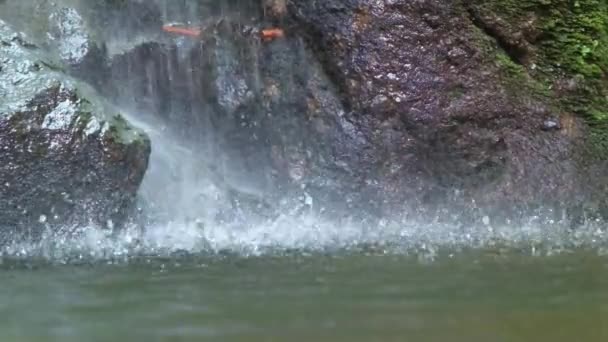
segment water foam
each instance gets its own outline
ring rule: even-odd
[[[547,255],[579,249],[591,249],[603,254],[608,253],[608,232],[599,224],[590,224],[576,231],[570,231],[559,226],[545,227],[530,225],[516,227],[466,226],[438,224],[427,224],[383,221],[373,226],[355,222],[331,223],[309,214],[297,216],[284,216],[261,224],[239,227],[212,226],[204,227],[198,222],[184,223],[174,222],[140,228],[132,226],[118,233],[114,233],[93,227],[47,232],[39,242],[15,242],[0,249],[0,255],[7,259],[40,260],[63,263],[111,261],[126,261],[140,257],[161,258],[188,255],[204,255],[211,256],[229,253],[244,257],[250,257],[288,253],[334,253],[368,251],[386,254],[417,254],[433,259],[439,252],[455,253],[467,249],[516,250],[533,255]]]

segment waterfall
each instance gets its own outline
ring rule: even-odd
[[[73,253],[104,257],[115,255],[170,253],[181,250],[193,253],[228,250],[259,254],[269,250],[346,248],[363,245],[377,245],[385,248],[433,250],[442,246],[482,247],[497,244],[548,244],[557,248],[573,243],[568,232],[560,228],[548,229],[543,217],[531,217],[525,226],[493,226],[486,216],[480,226],[449,222],[421,222],[411,217],[369,217],[354,205],[357,201],[337,190],[336,179],[349,176],[349,170],[319,169],[304,177],[306,161],[318,158],[318,166],[327,161],[315,154],[329,147],[307,135],[307,128],[328,126],[322,117],[313,123],[302,112],[307,103],[301,82],[319,79],[321,91],[328,92],[302,40],[278,41],[264,46],[256,32],[274,24],[265,18],[257,0],[195,1],[182,0],[128,1],[123,9],[100,9],[108,4],[66,0],[55,3],[40,0],[29,3],[11,2],[0,5],[21,15],[14,22],[43,42],[46,38],[41,23],[28,28],[24,16],[35,14],[42,18],[56,6],[75,6],[90,27],[90,37],[110,58],[104,65],[90,65],[75,71],[77,75],[97,86],[101,94],[120,107],[130,121],[148,132],[153,146],[149,169],[140,190],[138,214],[132,226],[116,234],[86,228],[79,237],[61,236],[61,232],[48,232],[54,238],[31,244],[19,242],[4,251],[12,255],[42,254],[49,257]],[[577,233],[576,241],[598,244],[607,239],[601,230],[590,225]],[[163,32],[161,26],[170,24],[202,29],[202,36],[197,38]],[[365,144],[351,131],[347,118],[338,114],[340,129],[351,144]],[[339,102],[328,95],[329,110],[341,111]],[[332,203],[352,214],[325,214],[332,211]]]

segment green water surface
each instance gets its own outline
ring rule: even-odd
[[[500,253],[475,251],[441,255],[432,260],[421,260],[418,256],[351,253],[341,255],[301,254],[255,257],[221,256],[203,256],[162,259],[146,258],[115,263],[101,262],[62,265],[44,263],[4,261],[0,268],[0,341],[380,341],[608,341],[608,257],[594,252],[578,252],[539,257],[517,252]]]

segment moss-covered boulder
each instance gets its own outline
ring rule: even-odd
[[[42,227],[79,225],[92,223],[107,226],[121,224],[130,209],[147,166],[151,144],[145,134],[133,128],[113,109],[96,99],[94,92],[58,71],[39,55],[40,51],[23,36],[12,29],[4,22],[0,21],[0,123],[0,232],[23,233],[39,233]]]

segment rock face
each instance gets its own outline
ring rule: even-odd
[[[576,158],[584,180],[580,188],[589,198],[582,207],[589,213],[601,213],[604,218],[608,218],[608,171],[608,55],[608,2],[595,0],[576,2],[557,0],[548,2],[531,0],[525,1],[510,1],[476,0],[465,3],[474,23],[495,40],[515,64],[520,65],[520,70],[552,90],[551,95],[558,103],[563,112],[572,114],[585,120],[584,134],[573,137],[572,121],[568,115],[563,116],[559,126],[562,131],[584,144],[583,149],[578,152]]]
[[[71,65],[76,64],[80,64],[83,60],[90,52],[92,43],[90,37],[84,24],[84,20],[74,8],[60,8],[51,13],[49,17],[50,29],[49,38],[57,44],[57,49],[62,60]]]
[[[105,61],[105,46],[96,42],[86,24],[84,19],[76,9],[71,7],[59,7],[52,10],[48,18],[49,26],[47,35],[50,43],[49,49],[57,53],[58,57],[69,70],[71,74],[82,76],[86,76],[86,71],[99,66]]]
[[[364,147],[358,134],[345,116],[345,112],[333,86],[315,57],[299,37],[293,36],[270,42],[260,41],[259,32],[267,24],[263,22],[242,22],[225,16],[211,20],[204,30],[206,34],[189,47],[184,48],[169,42],[162,43],[154,42],[145,43],[112,58],[104,87],[109,97],[121,99],[121,94],[136,102],[133,106],[146,113],[153,113],[172,130],[213,150],[213,166],[217,177],[234,189],[251,188],[260,199],[300,196],[305,192],[327,208],[352,209],[351,205],[365,201],[366,193],[356,176],[360,172],[353,168],[352,160],[356,159]]]
[[[142,42],[88,63],[85,58],[78,76],[94,84],[106,97],[155,117],[153,121],[200,149],[201,155],[212,156],[209,167],[219,183],[242,177],[257,199],[302,196],[320,210],[390,217],[397,215],[454,220],[458,216],[478,222],[508,220],[542,214],[554,219],[583,217],[584,211],[605,212],[608,183],[605,115],[606,83],[606,4],[597,0],[570,6],[567,0],[544,1],[354,0],[276,0],[229,2],[191,2],[180,5],[159,0],[104,2],[80,9],[84,22],[73,10],[65,9],[50,16],[52,33],[62,45],[86,41],[79,36],[88,27],[108,27],[102,38]],[[164,20],[188,21],[200,15],[201,36],[195,39],[165,35],[159,30]],[[279,25],[286,35],[278,40],[260,40],[260,29]],[[146,39],[138,40],[138,32],[146,32]]]
[[[218,165],[230,165],[217,173],[227,177],[232,172],[250,174],[249,179],[281,191],[303,189],[325,208],[344,208],[349,213],[360,211],[384,216],[407,215],[453,218],[454,213],[480,222],[484,216],[514,220],[521,215],[546,214],[562,220],[564,208],[573,216],[580,216],[584,206],[604,207],[607,178],[603,162],[587,157],[588,137],[599,131],[574,106],[566,105],[560,98],[569,84],[578,84],[575,76],[546,79],[536,75],[550,53],[540,54],[533,44],[544,36],[523,15],[500,18],[500,13],[514,13],[513,9],[504,10],[490,1],[405,0],[387,1],[354,0],[336,1],[270,1],[260,2],[267,19],[244,23],[241,16],[231,17],[227,9],[224,16],[205,20],[204,34],[187,49],[172,44],[148,42],[114,58],[107,79],[112,80],[101,88],[123,92],[127,83],[144,112],[155,112],[183,135],[193,137],[216,149]],[[256,38],[259,28],[281,24],[287,33],[284,39],[263,42]]]
[[[579,158],[587,126],[585,122],[557,101],[559,97],[549,85],[531,77],[520,61],[514,60],[513,51],[505,49],[502,43],[508,38],[497,39],[483,29],[465,2],[444,0],[420,0],[371,1],[367,0],[321,1],[293,0],[288,8],[298,27],[297,31],[304,35],[337,88],[352,132],[357,136],[359,156],[347,162],[361,181],[389,210],[415,208],[433,214],[433,208],[450,208],[456,211],[484,212],[492,215],[513,218],[519,213],[530,213],[542,206],[553,209],[581,206],[593,191],[582,190],[587,166]],[[544,128],[549,120],[567,123],[567,129],[551,129]],[[603,186],[599,177],[597,186]]]
[[[135,195],[147,167],[150,145],[148,138],[141,132],[132,128],[121,116],[95,98],[94,92],[66,76],[39,57],[40,51],[22,35],[15,32],[4,22],[0,21],[0,128],[0,182],[1,186],[0,211],[0,231],[21,234],[38,234],[42,226],[94,224],[114,226],[121,223],[134,201]]]

